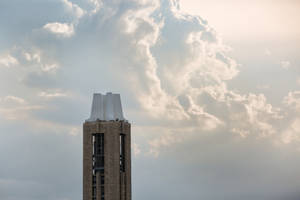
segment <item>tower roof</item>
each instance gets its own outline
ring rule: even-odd
[[[112,120],[126,120],[123,116],[120,94],[114,94],[110,92],[109,92],[105,94],[98,93],[94,93],[92,105],[90,118],[85,121],[91,122],[99,120],[103,120],[107,121]]]

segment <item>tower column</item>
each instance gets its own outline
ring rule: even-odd
[[[109,95],[104,95],[98,94],[94,95],[92,107],[91,118],[87,120],[83,125],[83,200],[131,200],[131,147],[130,141],[131,137],[130,128],[130,123],[124,120],[121,108],[120,97],[117,95],[109,93]],[[107,120],[105,116],[109,117],[114,116],[119,118]],[[106,113],[114,111],[116,113]],[[105,110],[106,107],[110,109]],[[111,104],[108,106],[105,104]]]

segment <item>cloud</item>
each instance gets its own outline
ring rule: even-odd
[[[0,55],[0,67],[2,66],[6,67],[10,67],[14,65],[17,65],[19,63],[17,59],[11,55],[9,54],[5,54],[7,55]]]
[[[76,16],[77,19],[78,17],[78,19],[82,17],[86,14],[86,11],[84,10],[76,4],[71,2],[72,1],[66,0],[62,0],[62,1],[64,4],[67,10]]]
[[[38,63],[42,62],[41,61],[41,57],[40,52],[36,52],[32,54],[28,52],[24,52],[24,54],[23,54],[26,60],[29,61],[34,61]]]
[[[178,134],[178,132],[171,129],[161,129],[160,127],[159,132],[160,130],[162,134],[160,134],[160,136],[150,140],[149,143],[150,147],[149,154],[155,157],[158,157],[162,149],[165,149],[173,145],[175,145],[184,141],[185,138],[184,135],[180,134]],[[185,130],[185,134],[187,135],[188,134]]]
[[[2,102],[11,103],[9,102],[20,104],[24,104],[27,102],[22,98],[14,96],[7,96],[2,99],[0,99],[0,103],[2,100]]]
[[[281,63],[281,67],[284,69],[289,69],[291,64],[289,61],[282,61]]]
[[[287,96],[285,97],[284,98],[284,102],[283,100],[284,104],[285,104],[290,107],[295,109],[296,110],[300,112],[300,91],[292,91],[294,92],[289,92]]]
[[[44,29],[52,33],[57,35],[58,36],[67,37],[71,37],[74,33],[74,28],[73,24],[69,24],[65,23],[53,22],[55,23],[48,23],[42,27],[44,28]]]
[[[49,73],[54,72],[60,67],[58,63],[54,60],[52,59],[50,55],[41,49],[36,49],[28,50],[20,48],[19,51],[23,53],[19,53],[21,58],[20,59],[20,60],[25,58],[25,60],[22,64],[35,69],[34,70],[34,71],[39,72],[44,72]]]
[[[163,130],[162,135],[150,142],[159,151],[159,146],[165,146],[166,138],[175,133],[170,133],[170,124],[174,124],[185,132],[191,130],[201,132],[211,132],[224,129],[244,137],[252,135],[259,137],[269,137],[280,132],[279,127],[275,125],[282,117],[281,109],[271,105],[264,94],[247,93],[243,94],[228,87],[228,83],[240,74],[239,64],[232,58],[228,56],[231,48],[225,45],[214,29],[207,24],[202,18],[184,13],[179,9],[178,3],[171,1],[133,1],[123,4],[118,1],[113,2],[107,1],[90,1],[98,11],[91,15],[85,15],[85,10],[70,1],[64,0],[63,2],[67,9],[67,13],[76,15],[80,20],[67,23],[54,22],[43,25],[44,29],[58,36],[67,37],[72,37],[72,41],[61,41],[57,38],[44,38],[43,33],[37,33],[31,39],[32,47],[19,47],[19,61],[28,68],[21,74],[21,80],[25,87],[38,89],[38,96],[47,99],[58,99],[67,95],[55,90],[58,84],[63,84],[62,91],[70,91],[74,90],[80,93],[87,88],[99,88],[95,85],[109,86],[113,89],[122,90],[134,103],[138,105],[146,119],[158,124]],[[89,78],[83,81],[79,89],[73,86],[78,84],[78,76],[82,77],[86,72]],[[180,144],[181,138],[175,142]]]
[[[88,1],[94,5],[94,9],[90,12],[93,14],[94,14],[98,12],[101,6],[101,1],[97,0],[90,0]]]
[[[226,129],[243,137],[254,135],[258,137],[268,137],[279,132],[278,127],[273,125],[282,117],[279,108],[274,108],[263,94],[242,94],[228,87],[227,83],[239,75],[239,65],[233,58],[229,57],[230,47],[226,46],[213,28],[208,25],[206,21],[197,16],[193,16],[182,12],[174,1],[131,1],[123,8],[120,2],[101,1],[101,7],[99,1],[92,1],[101,12],[96,12],[92,15],[83,16],[75,25],[66,23],[48,23],[43,27],[52,33],[66,37],[72,37],[72,41],[59,41],[62,45],[57,44],[59,38],[51,38],[52,49],[43,48],[43,42],[35,43],[31,50],[23,50],[23,56],[30,66],[38,65],[32,71],[25,73],[22,82],[28,87],[44,89],[37,94],[46,99],[52,99],[65,95],[58,92],[47,92],[44,88],[55,88],[58,83],[64,83],[64,78],[70,81],[67,90],[77,90],[69,85],[77,84],[77,77],[89,72],[89,80],[85,80],[81,89],[83,90],[88,87],[95,88],[95,85],[117,85],[115,89],[121,89],[128,95],[134,93],[133,101],[139,106],[146,118],[158,124],[165,131],[149,146],[156,146],[156,151],[165,144],[166,139],[170,134],[170,124],[175,124],[185,132],[191,130],[201,132],[210,132],[222,129]],[[68,1],[63,2],[74,13],[79,6]],[[69,52],[69,46],[77,50]],[[131,85],[123,89],[121,85]],[[97,72],[104,71],[106,76]],[[96,73],[90,75],[90,70]],[[60,55],[52,52],[60,52]],[[181,143],[181,139],[175,142]]]
[[[0,99],[0,112],[2,116],[1,117],[5,119],[12,120],[23,120],[27,118],[28,118],[30,112],[35,111],[33,110],[41,109],[42,107],[38,105],[31,105],[24,99],[19,97],[13,96],[9,95],[11,96],[6,96]]]
[[[25,122],[25,126],[31,127],[33,132],[37,133],[41,132],[45,129],[53,133],[66,133],[70,135],[75,136],[79,134],[81,129],[77,125],[65,123],[63,123],[60,121],[49,120],[49,117],[40,115],[37,114],[40,112],[47,112],[47,115],[50,115],[50,110],[56,112],[57,106],[52,106],[49,104],[44,104],[43,101],[40,101],[35,104],[29,102],[22,98],[14,96],[6,96],[0,99],[0,116],[2,120],[7,120],[20,121]],[[54,94],[44,92],[40,94],[40,98],[41,97],[47,100],[66,96],[66,94],[60,93],[52,93]]]
[[[233,82],[243,73],[247,72],[247,67],[240,65],[232,56],[232,49],[224,43],[215,30],[201,17],[182,12],[177,1],[130,0],[126,1],[96,0],[70,2],[72,1],[58,1],[64,12],[61,17],[38,21],[23,41],[10,51],[21,67],[11,68],[0,75],[3,82],[11,87],[1,87],[0,111],[3,127],[14,136],[10,141],[19,141],[18,145],[13,145],[18,151],[33,140],[36,147],[28,150],[28,155],[35,155],[31,163],[39,163],[36,169],[41,175],[39,181],[53,187],[50,197],[43,189],[42,194],[50,199],[79,199],[78,190],[74,191],[67,186],[74,184],[80,189],[80,180],[73,182],[81,169],[74,170],[67,176],[59,176],[66,172],[69,165],[81,166],[79,156],[82,143],[80,134],[82,122],[88,117],[92,93],[109,91],[121,93],[122,101],[126,116],[133,124],[134,177],[137,181],[134,187],[140,187],[133,195],[147,199],[215,199],[253,199],[253,194],[262,199],[289,199],[289,195],[297,197],[299,186],[297,172],[299,164],[297,146],[299,142],[298,91],[290,92],[284,99],[283,103],[273,104],[268,93],[259,93],[249,90],[239,91],[245,82]],[[22,166],[24,171],[12,170],[8,176],[25,176],[32,170],[24,164],[25,160],[15,166]],[[44,157],[44,152],[50,159],[44,162],[54,165],[54,169],[41,163],[38,158]],[[24,137],[29,139],[22,142],[18,134],[27,131]],[[65,184],[57,185],[59,177],[63,179]],[[165,177],[156,177],[164,171]],[[32,197],[31,199],[46,199],[43,197]],[[179,192],[173,188],[183,188]],[[46,14],[50,11],[43,7]],[[57,152],[47,151],[54,148]],[[8,194],[2,199],[9,199]],[[70,146],[63,145],[66,141]],[[13,190],[13,183],[9,188]],[[50,178],[48,172],[52,173]]]
[[[291,124],[285,131],[283,131],[282,135],[282,139],[283,143],[287,144],[292,143],[296,143],[300,142],[300,118],[296,118]],[[300,151],[300,148],[297,149]]]
[[[43,91],[44,92],[40,92],[38,96],[48,99],[60,97],[64,97],[69,96],[65,93],[58,92],[52,93],[51,93]]]
[[[42,66],[42,70],[46,72],[55,70],[60,67],[57,65],[59,64],[47,64]]]

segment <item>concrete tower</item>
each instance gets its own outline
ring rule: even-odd
[[[107,93],[106,95],[98,94],[94,94],[90,118],[86,120],[83,126],[83,200],[131,200],[131,133],[130,124],[123,117],[120,95],[118,94]]]

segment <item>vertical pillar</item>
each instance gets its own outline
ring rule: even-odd
[[[83,200],[127,200],[131,200],[131,169],[130,124],[126,122],[114,121],[98,121],[96,122],[87,122],[84,124],[83,149]],[[101,156],[96,155],[93,139],[98,134],[102,134],[104,137],[104,170],[100,169],[96,164],[100,160],[93,162],[93,159],[100,159]],[[96,184],[95,182],[96,190],[96,197],[93,199],[93,172],[96,176]],[[120,165],[120,150],[124,152],[124,170]],[[120,143],[120,134],[124,134],[124,150],[120,149],[121,144]],[[104,199],[101,197],[104,192]]]

